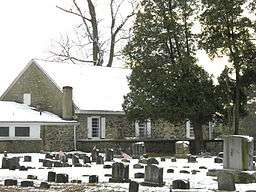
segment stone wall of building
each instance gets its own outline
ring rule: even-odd
[[[39,107],[43,110],[51,112],[60,116],[62,115],[62,92],[56,87],[54,83],[50,81],[48,77],[43,73],[40,70],[37,65],[31,64],[27,69],[20,77],[12,87],[2,99],[2,100],[7,101],[13,101],[21,103],[23,103],[23,94],[26,93],[31,93],[31,105],[35,107]]]
[[[42,148],[43,150],[50,151],[58,151],[62,150],[65,151],[69,151],[74,150],[74,126],[62,125],[57,125],[59,126],[53,125],[49,125],[45,126],[42,126],[41,128]]]
[[[169,122],[161,120],[159,120],[152,123],[152,137],[155,138],[172,139],[185,139],[186,135],[186,130],[184,125],[175,126],[175,125]]]
[[[108,139],[121,139],[127,137],[134,137],[135,135],[135,129],[133,129],[134,125],[131,124],[133,123],[129,123],[125,115],[109,114],[100,115],[92,114],[77,114],[77,120],[80,124],[78,128],[77,129],[77,139],[87,139],[87,133],[88,135],[87,126],[87,118],[93,116],[105,117],[106,124],[105,131],[105,138]]]
[[[3,153],[5,151],[15,153],[32,153],[39,152],[41,150],[42,140],[4,140],[6,141],[2,140],[0,142],[0,153]]]

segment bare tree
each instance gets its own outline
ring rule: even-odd
[[[60,6],[57,6],[58,9],[65,12],[78,17],[82,20],[82,24],[79,25],[76,29],[76,33],[78,41],[72,41],[68,36],[63,40],[54,42],[58,46],[58,51],[50,51],[53,58],[62,61],[69,60],[73,63],[80,62],[90,62],[94,64],[99,66],[103,65],[104,54],[107,53],[108,58],[107,67],[111,67],[113,64],[113,60],[116,55],[116,44],[122,40],[123,40],[129,37],[124,33],[125,26],[128,22],[135,14],[137,8],[137,4],[135,0],[120,0],[109,0],[110,18],[110,37],[106,39],[107,38],[100,34],[99,29],[100,27],[96,9],[95,4],[92,0],[82,0],[86,2],[86,6],[80,5],[77,0],[72,0],[73,8],[64,8]],[[84,59],[85,55],[79,56],[74,54],[74,50],[81,50],[88,51],[88,45],[93,45],[89,50],[92,56],[92,60]],[[121,14],[121,10],[124,3],[129,3],[131,6],[131,11],[125,15],[125,16]],[[82,43],[82,41],[86,41],[86,43]]]

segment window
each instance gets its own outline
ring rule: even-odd
[[[98,118],[92,118],[92,137],[99,137],[100,135],[100,119]]]
[[[188,120],[186,123],[186,137],[189,139],[194,139],[194,132],[193,127],[190,121]]]
[[[9,137],[9,127],[0,127],[0,137]]]
[[[30,135],[30,131],[29,127],[15,127],[15,136],[18,137],[29,137]]]
[[[152,121],[148,120],[143,121],[139,120],[140,121],[136,121],[135,124],[135,133],[136,137],[144,138],[146,137],[150,137],[151,133],[151,122]]]
[[[87,128],[88,138],[94,138],[96,139],[105,138],[105,117],[95,116],[91,116],[93,117],[88,117],[87,120]]]

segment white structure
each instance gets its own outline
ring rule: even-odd
[[[34,108],[27,106],[29,105],[16,103],[14,102],[0,101],[0,140],[41,140],[40,135],[40,129],[41,125],[75,125],[79,124],[75,121],[66,121],[54,114],[47,112],[43,111],[43,112],[38,111]],[[28,101],[28,97],[27,99],[25,95],[23,100]],[[26,103],[29,104],[29,102]]]

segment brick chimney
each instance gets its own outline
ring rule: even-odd
[[[72,92],[72,87],[68,86],[64,86],[63,88],[63,92],[62,109],[62,118],[66,120],[72,120],[73,118],[73,109]]]

